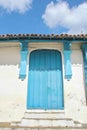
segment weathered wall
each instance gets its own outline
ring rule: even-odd
[[[81,52],[79,44],[77,45],[73,44],[72,47],[72,53],[71,57],[72,67],[72,71],[73,75],[71,80],[69,82],[65,80],[64,81],[65,97],[65,106],[66,114],[73,118],[76,121],[78,121],[82,123],[87,123],[87,113],[86,98],[85,89],[84,74],[83,61],[82,50]]]
[[[26,80],[22,82],[19,78],[19,69],[20,53],[20,49],[17,44],[16,46],[13,45],[8,45],[7,47],[3,45],[1,45],[0,48],[0,122],[4,122],[11,121],[20,120],[20,119],[23,115],[26,108],[26,94],[27,82],[27,78]]]
[[[28,69],[28,64],[27,67],[27,76],[25,80],[23,81],[22,82],[19,78],[19,70],[20,54],[20,50],[19,43],[10,44],[4,43],[6,44],[0,44],[0,122],[7,122],[16,121],[20,121],[23,116],[24,116],[24,112],[26,111],[26,105],[27,91],[27,87]],[[63,47],[61,43],[30,43],[29,46],[29,54],[32,50],[39,49],[57,49],[62,52],[63,71],[63,75],[64,93],[64,103],[65,107],[64,111],[67,118],[71,118],[76,121],[78,121],[82,123],[87,123],[87,108],[86,104],[85,91],[83,67],[83,60],[82,53],[80,49],[80,45],[79,44],[77,45],[74,43],[73,42],[72,49],[71,61],[72,63],[72,69],[73,75],[71,80],[69,81],[68,82],[65,78],[64,80],[64,71],[63,52]],[[29,59],[28,57],[28,61],[29,63]]]

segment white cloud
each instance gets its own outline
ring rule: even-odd
[[[84,32],[82,33],[87,33],[87,2],[85,2],[81,4],[77,5],[79,6],[75,6],[71,8],[70,8],[68,3],[64,1],[60,1],[58,2],[57,0],[57,3],[55,3],[51,1],[47,6],[45,12],[42,16],[42,18],[47,26],[51,28],[55,28],[56,27],[61,26],[69,30],[68,33],[79,33]]]
[[[11,12],[15,11],[20,13],[24,13],[25,12],[29,9],[31,8],[32,0],[0,0],[0,7],[7,11],[7,12]]]

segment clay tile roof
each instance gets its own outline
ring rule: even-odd
[[[25,39],[32,39],[30,40],[34,39],[32,40],[36,39],[40,39],[42,40],[46,39],[44,40],[48,39],[51,40],[49,39],[58,40],[63,40],[61,39],[65,40],[69,40],[67,39],[72,40],[81,40],[79,39],[83,40],[87,40],[87,34],[79,34],[75,35],[71,34],[5,34],[3,35],[4,34],[0,35],[0,40],[12,40]]]

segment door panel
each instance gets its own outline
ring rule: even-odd
[[[28,88],[27,104],[27,108],[30,109],[63,109],[64,106],[63,101],[63,91],[62,74],[62,65],[61,56],[60,52],[59,52],[55,50],[36,50],[32,52],[31,52],[30,56],[29,69]]]

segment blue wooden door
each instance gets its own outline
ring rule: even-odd
[[[30,109],[63,109],[64,106],[63,101],[63,91],[62,74],[62,66],[61,55],[59,51],[53,50],[36,50],[32,52],[31,52],[30,56],[29,69],[28,88],[27,104],[27,108]]]

